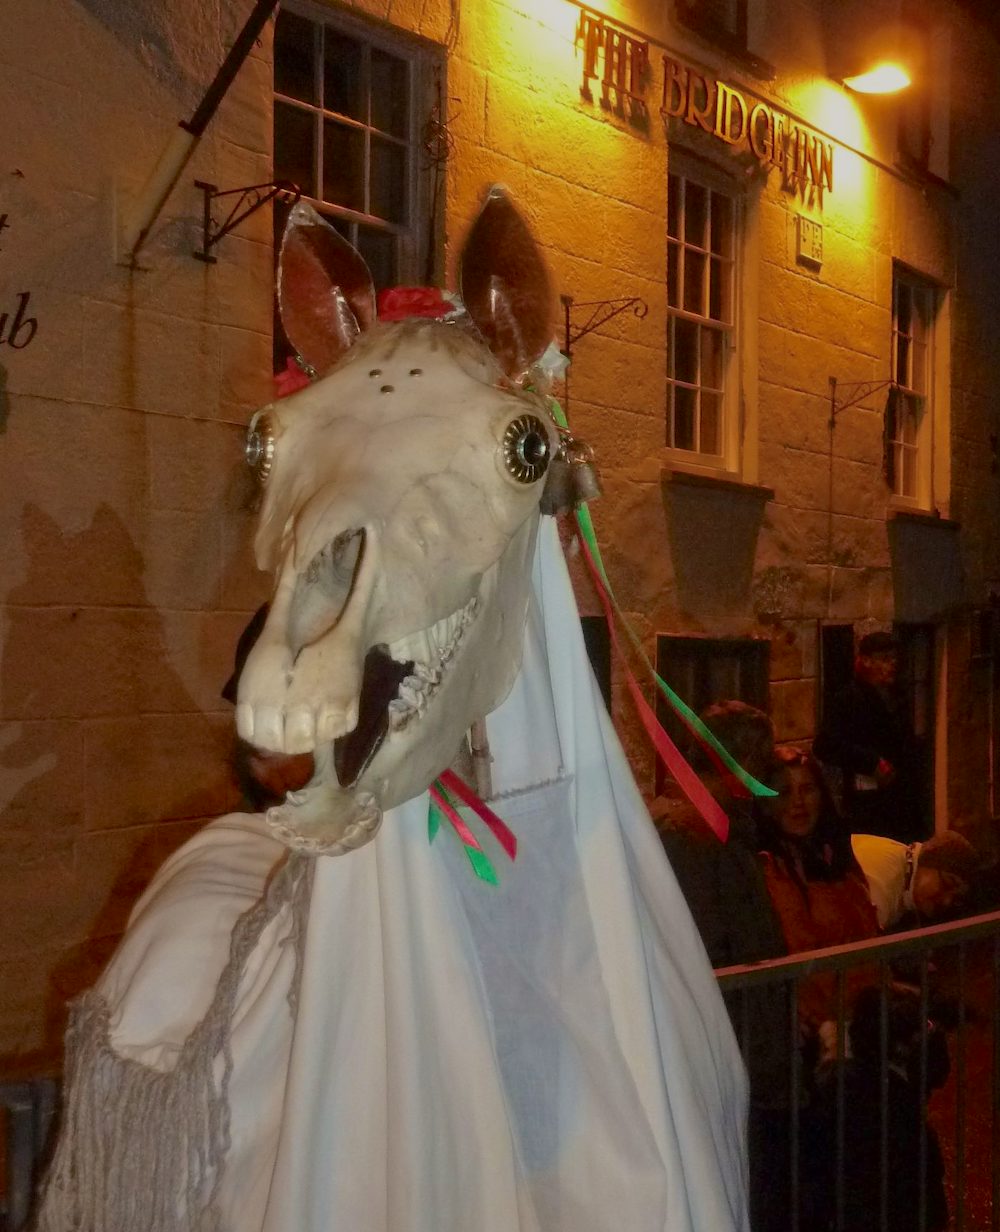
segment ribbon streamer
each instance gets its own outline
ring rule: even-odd
[[[601,556],[588,506],[583,502],[576,508],[576,519],[581,538],[588,548],[597,571],[595,582],[610,603],[633,647],[663,696],[688,730],[699,742],[716,767],[723,776],[732,795],[739,798],[760,797],[774,797],[777,793],[760,782],[739,765],[728,751],[695,713],[663,679],[655,669],[639,639],[622,611],[612,590]],[[557,424],[568,432],[568,422],[558,402],[550,398],[550,409]],[[627,674],[629,669],[619,646],[618,650]],[[609,625],[613,625],[613,617],[608,614]],[[657,728],[662,730],[657,719]]]
[[[509,828],[452,770],[445,770],[429,788],[430,798],[428,817],[428,840],[432,843],[441,825],[442,817],[449,821],[462,843],[476,876],[488,884],[499,885],[499,877],[490,859],[482,849],[481,844],[458,811],[451,798],[452,791],[484,821],[497,838],[506,853],[512,861],[516,858],[517,838]]]
[[[627,684],[647,733],[665,765],[706,822],[721,841],[727,841],[729,829],[728,816],[697,775],[657,719],[626,661],[618,637],[611,598],[587,543],[584,539],[581,543],[583,555],[595,582],[599,598],[604,608],[612,644],[623,663]]]
[[[495,836],[510,859],[515,861],[517,853],[517,839],[515,835],[496,813],[452,770],[448,769],[439,776],[438,782],[446,788],[477,814]]]

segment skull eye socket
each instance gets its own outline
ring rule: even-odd
[[[532,484],[542,477],[548,468],[551,452],[549,436],[544,424],[537,416],[526,414],[517,417],[506,428],[502,442],[504,464],[509,474],[520,483]]]
[[[263,410],[256,413],[248,426],[244,450],[245,460],[261,484],[266,483],[271,471],[275,448],[275,437],[273,423],[267,411]]]

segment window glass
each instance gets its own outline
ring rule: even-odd
[[[327,27],[323,31],[324,56],[323,60],[324,108],[330,112],[361,121],[366,120],[366,103],[363,77],[366,59],[364,47],[356,40]]]
[[[704,37],[721,43],[734,49],[746,48],[748,19],[748,0],[675,0],[677,17],[680,22]]]
[[[314,135],[316,117],[313,113],[291,105],[276,101],[274,108],[274,179],[294,182],[307,197],[315,195],[315,170]]]
[[[364,131],[344,125],[334,120],[325,120],[323,127],[323,199],[360,212],[365,211],[364,156]]]
[[[376,49],[371,55],[371,112],[370,121],[373,127],[398,138],[406,138],[409,112],[406,102],[409,92],[409,65],[405,61]]]
[[[276,93],[308,103],[316,103],[315,54],[314,44],[317,30],[314,24],[292,12],[281,10],[276,21],[274,39],[274,87]]]

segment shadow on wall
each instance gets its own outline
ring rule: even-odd
[[[697,619],[713,616],[752,615],[751,594],[755,556],[768,493],[764,490],[725,485],[717,481],[698,482],[694,477],[682,476],[675,472],[664,477],[662,487],[679,607],[684,613]]]
[[[25,507],[21,527],[27,575],[6,598],[4,651],[0,671],[0,884],[5,923],[0,938],[0,977],[5,988],[0,1023],[0,1065],[5,1071],[49,1068],[59,1050],[65,1019],[64,1002],[92,983],[123,929],[134,901],[163,859],[208,819],[232,808],[237,800],[229,765],[232,715],[220,700],[217,714],[203,714],[172,668],[162,615],[149,606],[142,584],[144,560],[118,514],[102,505],[87,530],[67,537],[42,509]]]
[[[960,534],[957,524],[941,520],[940,525],[928,517],[912,518],[897,516],[889,524],[889,542],[894,592],[895,620],[903,622],[932,622],[961,600],[964,592]]]
[[[7,369],[0,363],[0,436],[6,433],[10,410],[10,406],[9,395],[7,387]]]
[[[190,5],[185,8],[183,21],[178,21],[162,0],[131,0],[127,5],[118,0],[78,0],[79,4],[105,27],[158,81],[179,98],[184,105],[195,105],[210,82],[225,50],[240,28],[246,6],[222,6],[212,5]]]

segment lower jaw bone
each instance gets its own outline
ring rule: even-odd
[[[300,791],[292,792],[281,805],[268,809],[265,822],[278,839],[290,848],[316,855],[340,855],[362,846],[373,838],[381,823],[382,810],[375,796],[367,791],[346,792],[333,782],[314,782]]]

